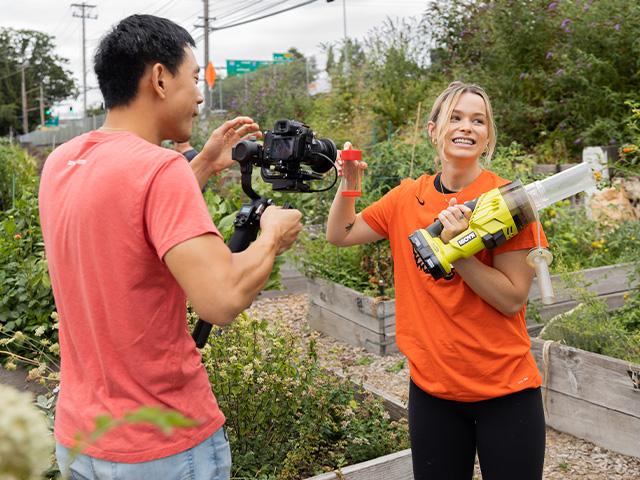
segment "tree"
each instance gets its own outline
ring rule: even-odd
[[[425,17],[436,37],[432,68],[450,79],[461,79],[481,84],[491,96],[502,141],[507,143],[514,140],[547,156],[551,160],[560,153],[570,151],[577,153],[585,145],[617,143],[623,141],[623,119],[628,111],[624,101],[640,100],[640,62],[640,4],[632,0],[580,0],[572,1],[530,0],[495,0],[488,2],[477,0],[441,0],[433,5]]]
[[[254,120],[258,121],[263,129],[271,129],[276,120],[284,118],[303,120],[306,114],[311,108],[311,101],[307,87],[307,75],[310,82],[314,80],[317,73],[314,58],[308,59],[308,64],[304,56],[293,47],[288,52],[293,54],[294,60],[290,62],[265,66],[253,72],[239,76],[225,78],[222,83],[224,102],[224,107],[233,112],[251,116]]]
[[[77,94],[77,88],[69,70],[65,68],[69,61],[54,53],[53,36],[33,30],[16,30],[9,28],[0,28],[0,135],[7,135],[10,127],[22,131],[21,67],[25,64],[25,81],[27,93],[28,115],[28,122],[30,129],[40,123],[39,104],[40,86],[43,87],[45,108],[61,100]]]

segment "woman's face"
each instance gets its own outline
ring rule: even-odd
[[[489,129],[485,102],[481,96],[470,92],[465,92],[460,97],[453,111],[446,129],[444,148],[444,154],[447,161],[466,164],[477,161],[485,150],[488,144]]]

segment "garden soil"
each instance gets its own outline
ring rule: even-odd
[[[287,325],[296,331],[304,343],[315,338],[319,360],[328,369],[341,371],[355,381],[366,383],[406,403],[408,394],[409,381],[408,366],[402,353],[381,357],[367,352],[361,348],[355,347],[310,330],[306,321],[309,304],[308,295],[298,294],[259,299],[252,306],[249,312],[259,317]],[[572,436],[547,428],[547,443],[544,472],[544,480],[623,480],[640,479],[640,459],[629,457],[612,452]],[[482,479],[477,463],[475,479]]]

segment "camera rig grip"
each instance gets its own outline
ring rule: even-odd
[[[234,223],[234,232],[228,244],[231,252],[235,253],[243,251],[256,239],[260,226],[260,219],[267,207],[274,204],[273,200],[262,197],[252,198],[250,203],[244,204],[236,216]],[[212,328],[212,324],[199,319],[193,331],[192,336],[198,348],[203,348],[206,344]],[[292,208],[287,202],[282,208]]]

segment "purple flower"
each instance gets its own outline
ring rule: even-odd
[[[617,144],[617,140],[613,138],[611,138],[609,142],[612,146],[613,145]]]
[[[519,80],[523,80],[527,78],[528,74],[524,72],[519,75]]]
[[[571,20],[567,18],[565,18],[562,22],[560,26],[561,28],[566,29],[566,28],[571,22]]]
[[[614,29],[617,31],[621,31],[620,30],[621,27],[619,23],[614,25]]]
[[[583,141],[584,140],[580,137],[579,137],[575,139],[573,143],[576,145],[580,145]]]
[[[565,70],[561,68],[559,69],[555,72],[555,74],[556,76],[560,76],[564,75],[565,71]]]
[[[554,1],[548,5],[548,11],[552,11],[555,10],[559,3]]]
[[[553,58],[553,53],[550,51],[548,51],[545,58],[548,60],[552,58]]]

